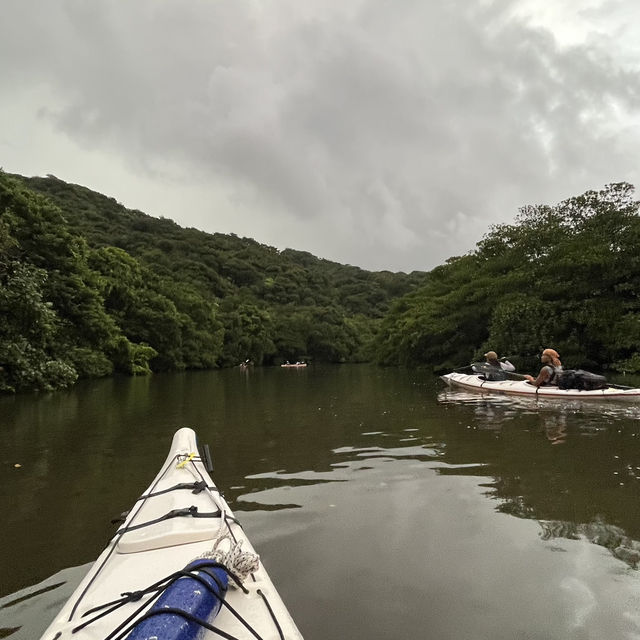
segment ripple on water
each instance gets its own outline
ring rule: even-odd
[[[82,566],[65,569],[37,584],[0,599],[0,618],[2,626],[0,637],[15,640],[34,640],[42,635],[50,623],[51,619],[51,612],[60,609],[76,588],[90,567],[92,562]]]

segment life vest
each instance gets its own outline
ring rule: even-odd
[[[551,370],[551,374],[549,378],[544,382],[542,386],[558,386],[558,379],[559,375],[563,370],[562,366],[557,367],[551,364],[546,364],[543,368],[547,368]]]

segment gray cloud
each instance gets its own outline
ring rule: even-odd
[[[290,246],[367,268],[426,269],[473,248],[492,222],[511,221],[520,205],[554,201],[615,181],[636,179],[638,163],[637,109],[640,99],[637,50],[623,46],[632,2],[593,3],[591,16],[610,16],[610,32],[597,31],[566,47],[550,30],[515,11],[513,2],[390,2],[383,0],[258,3],[152,1],[95,3],[11,0],[5,4],[0,32],[0,90],[23,101],[54,134],[77,146],[77,158],[60,147],[60,162],[69,176],[50,165],[46,171],[74,181],[74,161],[86,185],[99,191],[113,162],[128,170],[115,197],[153,214],[210,231],[233,231],[279,247]],[[80,171],[87,153],[104,155],[100,173],[91,184]],[[9,170],[19,133],[5,136],[3,165]],[[28,113],[15,125],[29,127]]]

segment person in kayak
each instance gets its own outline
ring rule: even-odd
[[[499,360],[496,351],[488,351],[484,356],[488,365],[495,367],[507,372],[511,372],[515,371],[515,366],[511,363],[505,358]]]
[[[507,372],[515,371],[514,365],[505,359],[499,360],[496,351],[490,351],[484,354],[485,362],[472,365],[472,370],[477,373],[481,374],[484,379],[488,381],[502,381],[508,379]]]
[[[558,353],[553,349],[548,348],[542,351],[540,358],[543,365],[536,379],[530,375],[524,375],[528,383],[536,387],[545,386],[557,386],[558,371],[562,371],[562,364]]]

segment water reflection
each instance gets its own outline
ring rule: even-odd
[[[437,394],[438,403],[445,404],[467,405],[477,408],[479,416],[486,411],[489,416],[495,415],[506,418],[517,416],[523,413],[532,412],[546,414],[560,412],[567,414],[578,413],[588,416],[597,416],[601,418],[615,418],[640,419],[640,404],[611,400],[604,401],[594,400],[543,398],[472,392],[450,388],[446,388]]]
[[[492,431],[511,444],[518,442],[521,448],[521,456],[516,446],[509,446],[508,455],[503,455],[492,467],[493,482],[489,483],[487,495],[499,501],[497,510],[518,517],[538,520],[542,530],[541,540],[560,538],[573,540],[582,538],[609,550],[613,556],[636,570],[640,561],[640,523],[636,506],[640,491],[640,440],[637,421],[640,417],[640,407],[622,403],[525,398],[483,394],[448,389],[438,393],[438,401],[445,405],[457,405],[473,411],[474,423],[466,429]],[[551,457],[540,448],[545,442],[553,446],[562,445],[567,450]],[[545,438],[530,440],[533,434],[539,434]]]
[[[541,536],[542,540],[546,541],[556,538],[563,538],[571,540],[577,540],[583,537],[590,542],[608,549],[615,557],[624,562],[632,568],[637,569],[640,562],[640,542],[627,536],[623,529],[600,520],[583,524],[564,521],[539,521],[542,531]]]
[[[5,544],[0,552],[0,633],[14,640],[39,637],[28,625],[23,606],[50,620],[76,576],[13,607],[1,606],[39,588],[51,573],[95,559],[111,532],[107,521],[131,505],[162,462],[176,426],[193,426],[214,455],[214,477],[256,546],[307,640],[326,637],[379,638],[422,636],[492,638],[640,638],[640,621],[634,622],[633,611],[640,610],[637,567],[640,550],[640,465],[639,406],[490,396],[444,389],[441,381],[430,374],[364,367],[310,367],[302,371],[252,369],[158,376],[153,379],[98,381],[59,395],[0,399],[0,420],[5,446],[0,456],[0,508],[5,515]]]
[[[61,608],[89,569],[90,564],[78,567],[73,567],[56,573],[42,582],[0,599],[0,638],[10,638],[17,640],[35,640],[41,636],[57,611]]]

